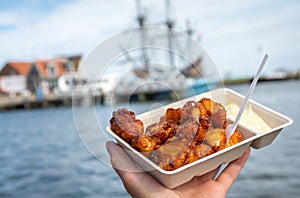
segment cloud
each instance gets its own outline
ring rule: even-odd
[[[130,9],[132,3],[127,1],[117,1],[113,3],[91,0],[93,1],[82,1],[70,2],[59,5],[56,9],[49,13],[31,11],[29,7],[21,12],[27,14],[21,22],[17,22],[20,16],[15,10],[4,12],[1,16],[5,15],[7,19],[11,17],[11,21],[0,21],[3,24],[13,24],[14,28],[0,31],[0,40],[1,46],[7,46],[5,52],[1,52],[1,57],[15,58],[30,57],[45,57],[56,54],[85,52],[90,50],[106,37],[119,31],[121,31],[121,27],[125,28],[133,13]],[[129,7],[129,9],[121,15],[118,14],[121,7]]]
[[[18,15],[14,13],[6,11],[2,12],[0,12],[0,28],[4,28],[10,26],[8,27],[16,26],[18,21],[19,21],[21,17]]]
[[[249,75],[255,73],[257,67],[263,52],[269,52],[271,56],[268,62],[268,67],[266,71],[275,69],[281,65],[285,65],[295,71],[300,64],[296,60],[295,52],[299,52],[300,46],[296,44],[300,37],[300,16],[299,12],[300,6],[299,2],[285,1],[270,1],[266,0],[240,1],[231,0],[226,2],[226,6],[218,1],[199,1],[199,4],[191,6],[185,6],[190,9],[180,9],[184,15],[192,17],[202,36],[202,43],[212,56],[220,70],[223,70],[223,73],[230,72],[234,75]],[[175,5],[179,8],[183,8],[185,4],[181,1],[177,1]]]
[[[296,1],[264,0],[241,1],[235,0],[227,0],[225,6],[223,1],[215,0],[208,1],[204,0],[193,0],[189,1],[171,0],[172,17],[176,20],[176,29],[184,32],[186,20],[190,19],[195,32],[194,38],[201,36],[201,43],[207,50],[220,69],[222,73],[231,72],[235,75],[248,75],[255,72],[263,52],[268,51],[271,55],[269,61],[270,69],[286,65],[295,70],[300,66],[297,53],[300,49],[300,45],[297,44],[300,38],[300,12],[300,3]],[[0,64],[6,61],[17,59],[21,60],[45,58],[62,54],[69,54],[80,53],[86,55],[105,39],[124,30],[137,27],[135,1],[131,0],[100,1],[96,0],[78,0],[76,1],[66,1],[50,8],[52,9],[39,10],[33,6],[24,6],[0,11],[0,45],[6,47],[0,51]],[[166,21],[164,2],[160,0],[143,1],[146,7],[147,19],[154,23]]]

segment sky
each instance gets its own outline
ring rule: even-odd
[[[194,31],[193,38],[203,46],[210,55],[223,77],[234,76],[247,76],[255,74],[263,55],[267,52],[270,56],[264,74],[281,69],[294,72],[300,70],[300,0],[248,0],[244,1],[234,0],[185,0],[170,0],[171,6],[171,16],[175,21],[175,30],[182,31],[186,30],[185,21],[189,20]],[[123,31],[138,27],[136,20],[136,13],[135,0],[116,0],[112,1],[98,0],[67,0],[63,1],[57,0],[0,0],[0,69],[7,61],[33,61],[37,59],[46,59],[64,55],[74,55],[81,54],[84,58],[97,46],[110,37]],[[165,21],[165,13],[164,0],[145,0],[141,2],[144,5],[148,24],[160,24]]]

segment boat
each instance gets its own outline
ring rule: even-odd
[[[210,68],[203,68],[203,61],[205,53],[196,54],[191,60],[184,60],[181,54],[174,53],[178,47],[176,44],[180,43],[181,47],[185,45],[185,53],[192,53],[194,41],[190,38],[192,31],[190,25],[184,33],[178,32],[174,30],[174,26],[175,22],[170,18],[170,4],[168,0],[165,1],[166,13],[166,20],[164,23],[165,29],[157,32],[158,31],[150,33],[152,28],[146,25],[146,17],[141,4],[141,0],[136,0],[137,14],[137,21],[139,25],[140,43],[141,47],[137,53],[141,56],[137,59],[143,60],[137,64],[134,57],[128,53],[124,53],[126,61],[134,65],[139,65],[134,67],[119,79],[118,84],[114,89],[112,95],[116,101],[138,101],[164,99],[180,99],[208,91],[210,89],[214,88],[217,84],[216,78],[206,78],[210,75],[205,75],[205,70]],[[165,45],[168,50],[163,52],[156,49],[156,51],[148,47],[154,44],[153,42],[165,43]]]

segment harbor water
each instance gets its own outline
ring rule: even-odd
[[[72,108],[62,107],[58,108],[7,111],[0,113],[0,197],[110,197],[130,197],[125,190],[119,178],[112,168],[102,163],[90,154],[78,135],[73,118]],[[284,129],[270,146],[257,150],[252,149],[249,160],[226,197],[298,197],[300,193],[300,157],[299,143],[300,139],[300,125],[299,121],[300,115],[300,81],[289,81],[264,82],[257,85],[252,98],[265,105],[290,117],[294,120],[294,124]],[[108,123],[112,110],[111,106],[96,106],[96,111],[101,114],[103,124]],[[153,103],[134,103],[130,105],[134,111],[138,113],[149,110]],[[245,95],[250,84],[234,85],[227,87]]]

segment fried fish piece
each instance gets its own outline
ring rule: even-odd
[[[165,121],[161,121],[161,122],[150,125],[146,128],[146,133],[141,136],[132,139],[131,145],[139,151],[142,152],[149,152],[153,150],[158,146],[163,143],[169,138],[173,138],[176,133],[178,129],[178,127],[175,122],[171,121],[169,122]]]
[[[189,150],[186,155],[185,164],[188,164],[202,158],[211,154],[215,152],[213,150],[209,145],[205,144],[201,143],[202,144],[198,144],[194,143],[189,149]]]
[[[203,98],[197,103],[200,103],[206,108],[207,112],[210,117],[210,120],[213,128],[225,128],[226,126],[226,111],[222,104],[215,102],[212,100],[208,98]]]
[[[111,129],[113,131],[118,135],[123,138],[126,142],[131,143],[132,139],[139,136],[144,132],[144,128],[143,123],[141,120],[136,119],[134,112],[128,110],[124,108],[118,110],[113,112],[113,117],[110,119]]]
[[[200,125],[198,128],[198,130],[195,136],[194,141],[197,142],[201,143],[205,140],[207,129],[203,127]]]
[[[165,143],[160,146],[155,150],[152,151],[150,155],[150,159],[160,167],[164,169],[165,170],[173,170],[178,168],[184,165],[185,161],[185,157],[187,148],[184,141],[183,140],[177,137],[173,137],[171,140]]]
[[[216,152],[231,146],[240,142],[243,140],[243,136],[242,135],[239,131],[235,131],[227,142],[226,135],[226,129],[222,129],[216,128],[218,129],[211,129],[207,131],[205,139],[206,141]]]
[[[189,101],[182,107],[181,112],[181,119],[180,124],[181,124],[187,121],[195,121],[199,122],[199,119],[200,111],[197,103],[193,101]]]
[[[176,137],[179,137],[186,145],[190,145],[194,139],[195,139],[198,132],[199,126],[200,125],[196,122],[190,121],[191,122],[186,122],[181,124],[179,127],[177,134],[176,132]]]
[[[160,145],[157,149],[152,151],[150,155],[150,159],[155,163],[165,170],[173,170],[185,165],[185,161],[189,148],[193,143],[193,141],[198,130],[198,124],[195,122],[190,121],[188,122],[186,121],[179,126],[178,131],[174,137],[167,140],[164,144]]]
[[[241,132],[237,131],[235,131],[230,138],[227,143],[226,147],[228,147],[236,144],[242,141],[243,140],[243,136]]]
[[[208,129],[208,128],[210,124],[210,114],[209,116],[208,112],[205,107],[201,102],[197,102],[200,114],[199,117],[199,122],[202,128],[207,129]]]
[[[215,128],[217,129],[209,129],[207,132],[205,137],[205,141],[212,147],[215,152],[219,151],[225,148],[226,148],[226,133],[225,129]]]
[[[181,116],[181,108],[173,109],[175,108],[168,108],[165,114],[165,115],[160,118],[161,121],[168,121],[166,122],[172,121],[178,124],[180,124]]]

